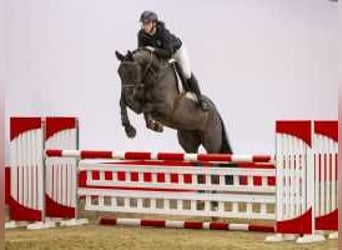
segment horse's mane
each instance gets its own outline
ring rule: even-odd
[[[149,52],[149,53],[151,52],[147,49],[143,47],[140,47],[132,51],[132,53],[133,55],[140,52],[144,51],[145,52]],[[164,58],[158,57],[153,51],[152,53],[158,61],[156,62],[161,63],[165,63],[169,60]]]

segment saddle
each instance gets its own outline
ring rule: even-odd
[[[189,87],[185,78],[182,73],[181,69],[179,65],[176,61],[176,60],[172,58],[168,60],[168,64],[173,68],[173,71],[177,80],[177,88],[179,93],[186,92],[190,91],[190,87]]]
[[[168,64],[173,68],[173,71],[175,75],[177,88],[179,94],[185,95],[185,97],[195,102],[199,101],[198,100],[197,97],[191,90],[190,86],[189,86],[187,81],[183,75],[181,69],[179,65],[176,61],[176,60],[172,58],[168,60]]]

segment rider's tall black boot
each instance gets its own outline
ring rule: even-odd
[[[198,82],[193,73],[192,73],[190,78],[187,80],[187,84],[192,92],[197,96],[198,102],[198,103],[200,107],[203,111],[207,111],[210,109],[210,105],[206,99],[202,96],[199,86]]]

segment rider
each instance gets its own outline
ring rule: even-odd
[[[138,47],[147,47],[157,55],[158,57],[167,59],[174,58],[177,62],[180,67],[187,84],[191,92],[194,92],[197,97],[199,105],[203,111],[207,111],[210,107],[208,102],[201,94],[198,82],[193,73],[191,69],[189,57],[185,47],[180,39],[174,35],[169,32],[165,25],[162,21],[158,20],[157,14],[151,11],[144,11],[140,17],[140,21],[142,24],[142,29],[139,30],[138,35]]]

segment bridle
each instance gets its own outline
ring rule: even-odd
[[[144,70],[141,80],[141,83],[137,84],[124,84],[122,87],[122,88],[127,89],[127,88],[129,89],[134,88],[145,87],[145,85],[144,80],[147,75],[148,71],[152,70],[151,69],[153,53],[151,50],[147,50],[150,52],[149,55],[149,60],[147,65]]]

